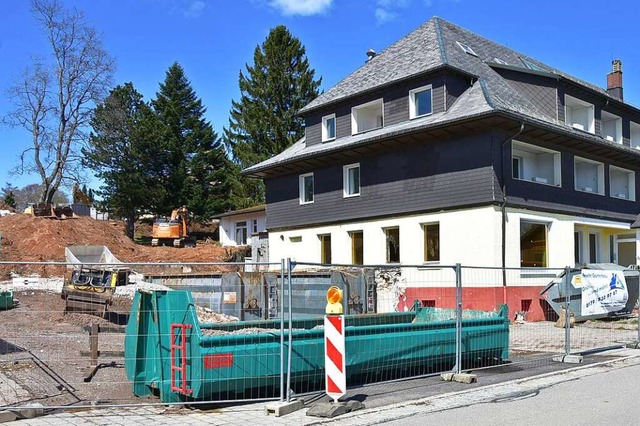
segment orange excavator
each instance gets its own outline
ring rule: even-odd
[[[195,239],[188,237],[188,212],[187,207],[183,206],[174,210],[173,209],[170,219],[162,218],[154,222],[152,232],[151,246],[168,245],[173,245],[174,247],[195,246]]]

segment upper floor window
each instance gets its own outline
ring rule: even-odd
[[[349,197],[356,196],[360,195],[360,169],[359,162],[355,164],[345,165],[343,168],[343,186],[344,190],[343,195],[345,197]]]
[[[410,119],[427,115],[432,113],[432,85],[427,85],[416,89],[410,90],[409,95],[410,115]]]
[[[595,133],[594,114],[594,106],[586,102],[565,94],[565,122],[575,128],[581,130],[586,131],[591,133]]]
[[[560,178],[561,174],[560,169],[560,154],[559,152],[514,140],[512,143],[512,175],[514,179],[524,180],[544,184],[559,186],[561,182]]]
[[[602,137],[610,141],[622,144],[622,119],[617,116],[604,111],[602,111],[601,121],[602,125]]]
[[[383,112],[383,99],[378,99],[353,108],[352,109],[352,134],[357,134],[365,131],[383,127],[384,123]]]
[[[578,157],[574,157],[574,173],[575,189],[579,191],[588,192],[604,195],[604,164],[599,162]]]
[[[610,188],[610,196],[612,197],[635,201],[635,173],[632,171],[613,166],[609,166]]]
[[[634,123],[635,122],[630,122],[630,146],[633,147],[640,149],[640,124]]]
[[[336,138],[336,118],[335,114],[331,114],[322,118],[322,142],[333,140]]]
[[[314,199],[314,177],[313,173],[308,173],[299,176],[299,194],[300,204],[306,204],[313,203]]]

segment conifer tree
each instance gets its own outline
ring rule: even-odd
[[[127,235],[133,239],[135,222],[141,213],[157,210],[157,201],[164,197],[165,190],[160,183],[163,176],[163,150],[157,146],[157,140],[162,136],[162,125],[149,104],[145,103],[141,94],[137,92],[130,82],[112,89],[106,101],[96,107],[91,123],[93,129],[88,147],[83,150],[84,162],[104,183],[98,192],[107,211],[125,219],[127,223]]]
[[[157,114],[164,127],[161,143],[166,155],[165,171],[166,175],[166,194],[161,203],[162,213],[168,213],[179,206],[186,205],[196,217],[206,219],[217,213],[227,210],[232,206],[229,200],[230,186],[229,179],[229,163],[222,144],[212,126],[204,117],[206,109],[194,91],[182,68],[177,62],[167,70],[164,82],[160,84],[160,89],[152,103]]]
[[[229,124],[224,133],[224,138],[227,148],[232,154],[234,162],[243,169],[274,156],[290,146],[304,135],[304,122],[296,114],[303,106],[318,96],[321,79],[314,79],[315,71],[310,68],[304,47],[298,38],[294,37],[284,25],[273,28],[261,46],[256,46],[254,53],[254,65],[246,65],[246,74],[240,71],[239,75],[240,101],[232,101]],[[243,186],[244,205],[257,204],[264,201],[264,191],[262,183],[242,178]]]

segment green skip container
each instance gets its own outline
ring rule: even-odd
[[[0,291],[0,310],[5,310],[13,308],[14,301],[13,296],[13,292],[11,291]]]
[[[165,402],[194,401],[221,401],[280,395],[281,345],[280,320],[253,321],[222,323],[199,323],[191,291],[153,291],[140,291],[135,295],[125,337],[125,369],[134,394],[141,397],[155,395]],[[345,344],[347,385],[449,371],[454,367],[456,346],[455,310],[421,307],[417,302],[412,311],[401,313],[355,315],[345,316]],[[507,307],[503,304],[497,312],[463,311],[462,330],[462,366],[476,365],[480,362],[500,363],[508,358],[509,324]],[[296,393],[321,390],[324,385],[324,318],[292,320],[291,387]],[[287,358],[289,336],[287,320],[284,335],[285,362]]]

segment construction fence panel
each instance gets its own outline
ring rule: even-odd
[[[289,311],[293,316],[293,325],[291,349],[287,358],[289,389],[295,394],[323,391],[325,365],[323,320],[327,303],[327,291],[333,284],[343,291],[343,307],[345,326],[346,382],[348,389],[384,381],[389,391],[394,391],[395,382],[406,378],[432,375],[451,371],[455,364],[456,333],[455,322],[450,321],[451,311],[436,310],[426,301],[415,297],[409,289],[420,286],[455,287],[456,277],[453,266],[422,267],[384,265],[378,266],[326,265],[292,262],[290,286],[292,299]],[[324,277],[324,281],[318,281],[318,277]],[[314,277],[313,283],[306,278]],[[308,314],[304,320],[302,312]],[[286,289],[285,301],[289,294]]]
[[[277,313],[283,307],[279,298],[283,283],[283,264],[208,263],[152,264],[78,264],[30,262],[2,263],[6,279],[0,282],[0,408],[41,404],[50,409],[121,406],[131,404],[208,403],[232,400],[281,399],[284,375],[282,370],[284,321]]]
[[[639,342],[638,313],[639,282],[637,269],[614,268],[611,264],[605,265],[591,265],[583,269],[566,268],[568,279],[564,280],[564,291],[558,297],[566,306],[566,294],[569,298],[568,305],[569,319],[561,318],[569,329],[570,342],[569,351],[573,354],[586,354],[620,347]],[[565,309],[563,305],[562,318]]]
[[[557,322],[558,317],[549,304],[539,293],[564,270],[541,268],[532,269],[468,267],[462,266],[461,271],[463,319],[469,317],[498,316],[507,320],[503,323],[506,333],[489,330],[483,332],[475,322],[463,322],[463,351],[471,343],[471,339],[480,339],[476,344],[482,349],[466,357],[461,369],[474,369],[495,367],[508,363],[516,363],[533,366],[548,362],[554,356],[565,352],[565,336],[564,325]]]

